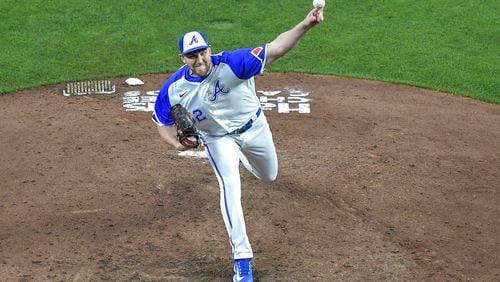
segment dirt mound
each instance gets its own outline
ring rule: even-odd
[[[243,172],[243,200],[249,236],[255,252],[255,278],[261,281],[293,281],[468,280],[489,281],[500,280],[500,106],[421,89],[370,81],[299,74],[267,74],[255,79],[275,138],[280,166],[278,180],[272,184],[259,181]],[[148,75],[140,78],[147,83],[141,86],[127,86],[122,78],[113,79],[118,89],[114,94],[66,97],[62,95],[63,84],[1,96],[0,127],[0,199],[0,280],[113,280],[172,281],[182,280],[229,281],[232,273],[231,254],[219,208],[217,181],[209,164],[200,153],[190,157],[168,149],[159,136],[147,110],[167,75]],[[188,167],[184,176],[178,167]]]

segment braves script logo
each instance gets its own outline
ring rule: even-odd
[[[221,80],[217,80],[217,81],[214,88],[213,95],[210,95],[209,100],[209,101],[213,102],[217,100],[218,96],[219,93],[226,94],[231,90],[226,88],[225,87],[220,81]]]

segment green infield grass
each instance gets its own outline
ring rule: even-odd
[[[258,0],[239,1],[231,0],[210,1],[94,0],[82,1],[78,0],[52,1],[28,0],[21,1],[1,0],[0,5],[0,94],[61,82],[156,73],[172,73],[180,64],[177,54],[177,40],[181,33],[195,29],[204,30],[215,52],[242,47],[252,47],[268,42],[300,21],[312,7],[311,1],[297,0],[268,1]],[[395,0],[342,0],[326,1],[325,13],[326,21],[307,35],[296,48],[269,68],[269,72],[298,72],[346,76],[406,84],[453,93],[493,103],[500,103],[500,1],[486,0],[437,0],[417,1]]]

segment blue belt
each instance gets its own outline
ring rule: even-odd
[[[252,127],[253,124],[260,115],[262,111],[262,110],[259,106],[259,108],[257,111],[247,123],[240,128],[235,130],[228,134],[241,134],[245,132]]]

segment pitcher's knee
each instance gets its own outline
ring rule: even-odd
[[[277,170],[272,172],[267,173],[261,177],[262,180],[269,181],[271,182],[276,180],[278,172]]]

